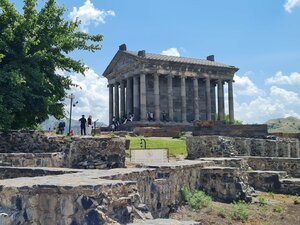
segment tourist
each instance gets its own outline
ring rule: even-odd
[[[60,121],[58,127],[58,134],[63,134],[64,133],[65,123],[64,121]]]
[[[87,135],[91,135],[92,133],[92,117],[90,114],[87,121]]]
[[[116,128],[116,119],[113,115],[111,123],[111,130],[114,132]]]
[[[147,113],[148,121],[151,122],[149,121],[154,121],[154,113],[150,111]]]
[[[81,119],[78,120],[80,121],[81,135],[86,135],[86,124],[87,120],[86,120],[84,115],[83,114]]]
[[[166,114],[164,110],[162,113],[162,118],[163,122],[166,122]]]
[[[134,118],[134,114],[130,114],[129,117],[129,121],[132,122]]]

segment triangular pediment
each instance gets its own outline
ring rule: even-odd
[[[137,63],[138,59],[138,58],[129,54],[126,54],[126,52],[120,51],[118,51],[115,55],[106,69],[103,74],[104,77],[106,77],[110,74],[115,73],[117,73]]]

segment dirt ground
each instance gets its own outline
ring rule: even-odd
[[[242,221],[234,218],[233,213],[233,204],[222,203],[218,202],[213,202],[212,207],[197,210],[189,208],[189,206],[181,206],[176,212],[171,214],[169,218],[180,220],[194,220],[202,223],[202,225],[225,225],[232,224],[255,225],[300,225],[300,202],[298,202],[300,198],[296,198],[295,196],[284,195],[269,193],[259,192],[252,202],[249,206],[247,212],[249,216],[245,221]]]

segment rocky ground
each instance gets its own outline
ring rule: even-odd
[[[233,204],[229,204],[217,202],[213,202],[212,207],[200,209],[198,210],[192,209],[188,206],[183,206],[179,208],[177,212],[171,214],[170,218],[178,220],[192,220],[200,222],[203,225],[214,225],[212,224],[221,225],[237,224],[252,225],[292,225],[300,224],[300,197],[259,192],[253,202],[253,203],[248,206],[248,209],[239,211],[234,213]],[[237,219],[238,215],[242,216],[245,219]]]

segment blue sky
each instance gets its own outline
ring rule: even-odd
[[[236,66],[241,69],[236,73],[234,89],[236,118],[248,123],[262,123],[269,119],[288,116],[300,117],[300,28],[300,0],[205,0],[72,0],[58,0],[60,5],[65,5],[68,9],[65,16],[69,19],[79,17],[83,23],[82,30],[94,34],[99,33],[104,34],[103,49],[97,53],[81,52],[76,52],[71,55],[77,58],[83,59],[90,69],[84,77],[77,74],[72,75],[73,80],[82,86],[82,90],[72,90],[77,97],[79,103],[75,110],[75,116],[90,114],[104,122],[108,121],[108,96],[106,86],[106,79],[101,77],[104,70],[116,52],[120,44],[126,43],[129,50],[146,50],[146,52],[161,53],[187,57],[202,58],[214,53],[216,61]],[[21,1],[15,0],[17,7],[22,8]]]

